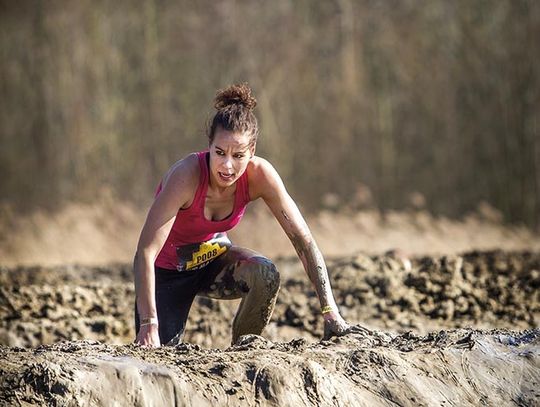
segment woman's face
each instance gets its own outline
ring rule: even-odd
[[[209,163],[210,171],[210,181],[212,185],[220,187],[227,187],[231,185],[240,178],[246,169],[249,162],[254,153],[254,146],[250,146],[250,138],[248,133],[241,133],[228,131],[219,127],[215,132],[213,142],[209,145],[210,157]]]

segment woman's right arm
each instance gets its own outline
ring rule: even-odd
[[[193,197],[198,177],[196,157],[189,156],[174,166],[170,173],[163,182],[162,189],[151,206],[140,236],[134,260],[134,275],[137,306],[140,321],[147,318],[157,318],[155,291],[155,284],[154,263],[167,238],[176,217],[178,210],[186,204]],[[150,324],[141,326],[136,338],[136,343],[143,345],[160,346],[157,324]]]

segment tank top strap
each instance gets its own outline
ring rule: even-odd
[[[240,187],[238,192],[240,193],[241,203],[241,205],[247,205],[250,201],[249,190],[248,173],[247,169],[246,169],[238,181],[239,185],[238,186]]]
[[[195,208],[195,207],[199,207],[204,206],[205,200],[205,195],[208,183],[208,164],[207,159],[208,155],[208,151],[197,152],[199,163],[200,171],[199,182],[193,202],[191,206]]]

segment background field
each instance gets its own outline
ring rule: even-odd
[[[341,0],[323,2],[279,0],[268,2],[246,1],[141,1],[134,7],[131,1],[0,1],[0,198],[2,218],[41,211],[44,216],[76,210],[68,204],[95,204],[106,198],[144,211],[151,201],[154,188],[170,165],[193,150],[205,148],[205,124],[213,111],[211,103],[216,90],[234,82],[249,81],[257,98],[261,133],[258,152],[276,166],[293,196],[306,211],[376,209],[381,211],[415,209],[459,219],[488,202],[502,221],[522,224],[537,231],[540,219],[540,58],[540,3],[532,0],[467,1],[417,0],[376,2]],[[123,207],[113,209],[102,228],[113,218],[122,216]],[[10,222],[1,237],[13,234]]]
[[[0,405],[404,405],[532,405],[539,399],[540,289],[540,1],[530,0],[275,0],[271,1],[103,0],[0,0],[0,360]],[[274,164],[306,218],[327,261],[334,297],[344,318],[356,329],[347,335],[322,342],[323,322],[316,294],[284,233],[262,203],[253,203],[239,227],[230,234],[235,243],[256,249],[274,260],[281,274],[281,287],[273,315],[262,336],[245,336],[231,345],[231,324],[240,300],[216,301],[198,296],[191,310],[183,344],[150,349],[134,345],[134,292],[131,261],[156,186],[169,166],[190,152],[206,148],[205,126],[212,114],[215,91],[236,82],[249,82],[257,99],[260,136],[257,153]]]

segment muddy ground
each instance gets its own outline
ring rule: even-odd
[[[6,405],[173,405],[225,405],[451,405],[540,405],[540,252],[468,252],[459,256],[406,258],[398,253],[376,256],[359,255],[330,259],[328,265],[335,296],[344,317],[352,324],[360,324],[370,330],[322,342],[322,323],[317,298],[298,262],[292,258],[276,259],[283,281],[271,323],[261,337],[242,337],[238,343],[230,344],[230,324],[239,301],[216,301],[198,297],[190,315],[184,344],[152,350],[133,346],[133,292],[130,265],[0,268],[0,337],[2,364],[0,370],[0,402]]]

